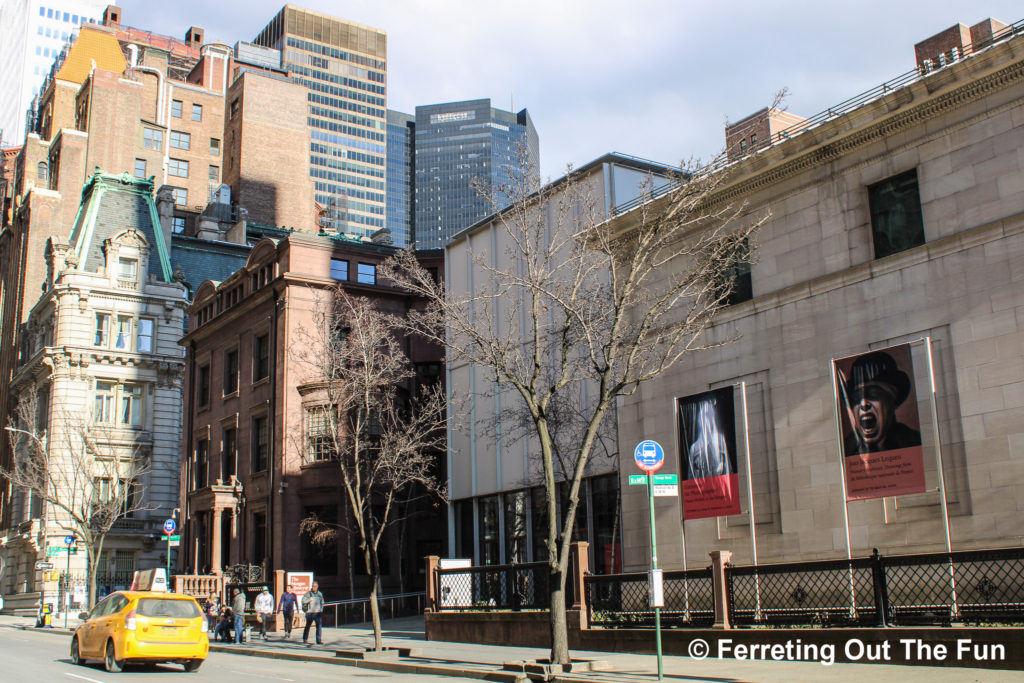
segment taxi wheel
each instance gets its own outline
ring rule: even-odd
[[[72,664],[76,666],[83,665],[83,661],[81,658],[80,653],[79,642],[77,636],[73,638],[71,646],[70,655]]]
[[[123,661],[117,660],[115,647],[112,640],[107,643],[105,662],[105,668],[107,672],[114,673],[120,673],[123,669]]]
[[[204,660],[196,659],[193,660],[189,660],[183,663],[184,670],[187,672],[194,672],[198,671]]]

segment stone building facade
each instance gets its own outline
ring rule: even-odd
[[[345,499],[337,463],[310,444],[316,441],[318,398],[315,379],[297,355],[313,322],[318,297],[340,283],[350,295],[367,297],[386,311],[402,315],[416,300],[377,278],[377,266],[395,251],[393,247],[333,236],[295,232],[283,239],[264,239],[254,247],[244,267],[222,282],[207,281],[198,288],[190,308],[188,332],[182,340],[187,356],[180,506],[184,510],[181,568],[185,573],[222,573],[229,565],[260,565],[267,577],[272,570],[314,571],[327,596],[347,596],[355,540],[343,536],[335,545],[318,549],[299,533],[299,522],[314,511],[321,519],[344,523]],[[386,592],[422,585],[422,556],[444,552],[444,526],[438,510],[429,507],[403,528],[396,526],[385,541],[383,582]],[[442,350],[410,338],[405,340],[406,353],[417,371],[441,377]],[[352,568],[357,591],[365,588],[365,573],[356,551]],[[426,267],[441,270],[443,256],[438,252],[425,252],[420,257]]]
[[[166,546],[158,542],[161,525],[177,505],[178,440],[181,432],[181,388],[184,366],[183,353],[178,343],[187,301],[185,287],[173,280],[167,243],[157,220],[151,181],[96,173],[87,186],[69,241],[52,238],[47,242],[45,292],[29,313],[10,390],[13,400],[37,400],[37,428],[47,441],[53,471],[80,473],[77,480],[61,475],[54,496],[83,514],[110,474],[98,459],[122,457],[124,482],[134,478],[134,471],[141,471],[129,511],[107,534],[98,566],[89,569],[100,576],[100,590],[125,589],[137,564],[160,565],[166,561]],[[14,522],[0,540],[0,555],[6,568],[0,588],[4,594],[44,591],[54,597],[59,587],[47,571],[40,586],[34,562],[49,559],[49,548],[62,548],[64,536],[75,531],[60,507],[24,490],[13,490],[10,514]],[[82,549],[69,560],[72,573],[86,570],[86,552]],[[89,452],[74,447],[78,435],[89,435]]]
[[[737,434],[741,436],[740,385],[746,388],[757,557],[761,563],[846,557],[847,541],[831,360],[905,343],[911,344],[927,492],[848,503],[850,551],[856,556],[945,550],[945,538],[937,464],[941,456],[953,549],[1015,546],[1024,541],[1024,355],[1024,156],[1024,38],[1003,38],[906,85],[752,154],[727,168],[732,176],[710,201],[714,207],[745,204],[743,220],[771,213],[759,234],[750,274],[751,297],[722,311],[708,333],[710,341],[738,340],[694,355],[620,404],[621,483],[636,470],[630,456],[639,441],[654,438],[666,447],[665,473],[681,473],[683,461],[675,399],[734,386]],[[741,437],[737,437],[741,514],[684,521],[679,498],[656,498],[659,562],[679,568],[685,548],[688,568],[705,567],[710,550],[729,549],[741,565],[753,560],[744,453]],[[622,486],[626,569],[641,570],[649,561],[647,500],[640,487]],[[926,338],[931,340],[937,425],[932,419]],[[617,218],[625,228],[632,219],[628,213]]]

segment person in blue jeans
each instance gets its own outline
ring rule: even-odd
[[[237,644],[241,643],[244,629],[244,615],[246,603],[245,596],[237,587],[233,590],[232,608],[234,615],[234,643]]]
[[[322,645],[322,612],[324,604],[324,597],[318,588],[318,583],[314,582],[311,587],[311,590],[303,595],[301,602],[303,609],[306,614],[306,618],[302,641],[306,644],[311,627],[315,622],[316,628],[315,636],[317,645]]]

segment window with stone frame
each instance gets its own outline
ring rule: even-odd
[[[320,462],[333,460],[337,457],[333,432],[336,426],[336,420],[332,419],[331,410],[326,406],[318,406],[306,409],[306,462]]]
[[[223,395],[228,396],[237,393],[238,389],[239,371],[238,348],[226,351],[224,355]]]
[[[137,351],[145,353],[151,353],[154,349],[154,342],[155,320],[150,318],[141,318],[138,323],[136,346]]]
[[[237,430],[233,427],[223,428],[222,434],[221,451],[221,479],[226,484],[230,482],[232,476],[237,476]]]
[[[91,503],[94,509],[107,506],[118,500],[120,511],[119,518],[133,518],[138,496],[138,486],[136,482],[125,479],[115,479],[111,477],[95,477],[92,484]]]
[[[193,467],[193,477],[195,488],[198,489],[205,488],[208,484],[209,439],[199,439],[196,443],[194,464]]]
[[[251,466],[253,472],[261,472],[266,470],[268,466],[269,454],[269,421],[266,415],[253,417],[252,424],[251,451]]]
[[[109,342],[110,327],[112,314],[106,313],[96,313],[96,319],[94,341],[94,346],[106,347]]]
[[[874,251],[875,258],[881,258],[925,244],[925,240],[918,181],[917,170],[914,169],[869,186],[868,189]]]
[[[209,405],[210,399],[210,379],[211,377],[209,364],[204,364],[199,367],[197,371],[197,389],[196,402],[199,407],[204,407]]]
[[[253,350],[253,381],[255,382],[266,378],[270,375],[269,360],[269,334],[262,334],[254,337]]]

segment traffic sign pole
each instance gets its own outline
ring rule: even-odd
[[[655,477],[654,472],[662,467],[664,463],[664,451],[659,443],[651,440],[646,440],[639,443],[634,450],[634,458],[638,467],[646,473],[646,480],[649,503],[651,547],[651,571],[649,575],[649,587],[655,612],[656,640],[658,680],[663,680],[663,661],[660,614],[660,598],[655,599],[655,587],[657,564],[657,548],[654,505],[654,487]],[[657,475],[667,483],[675,483],[673,475]]]
[[[648,480],[648,491],[650,518],[651,554],[651,566],[652,570],[658,569],[657,560],[657,547],[655,521],[653,486],[653,473],[649,471],[647,476]],[[660,607],[655,606],[655,615],[658,680],[663,680],[663,661],[661,632]]]
[[[68,613],[70,606],[70,567],[71,547],[74,543],[75,539],[73,535],[69,535],[64,538],[64,542],[67,548],[66,554],[67,560],[65,577],[64,606],[64,628],[67,629]]]
[[[165,522],[163,526],[167,539],[166,564],[166,577],[167,585],[170,586],[170,569],[171,543],[171,538],[177,528],[175,520],[172,518],[168,518]]]

